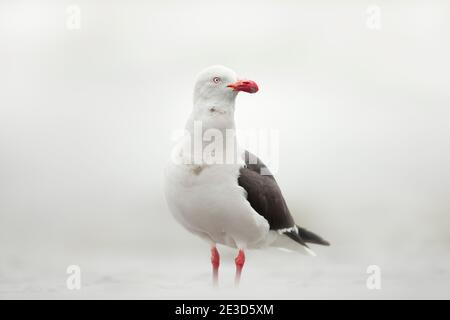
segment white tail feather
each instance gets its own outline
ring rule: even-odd
[[[311,256],[317,256],[315,252],[309,248],[304,246],[299,243],[296,242],[287,236],[283,234],[282,234],[277,237],[277,239],[270,245],[286,252],[296,252]]]

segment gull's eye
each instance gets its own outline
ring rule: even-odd
[[[214,77],[213,80],[213,82],[217,84],[218,83],[222,80],[218,77]]]

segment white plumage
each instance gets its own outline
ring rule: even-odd
[[[189,231],[211,244],[213,269],[216,282],[219,258],[216,243],[240,249],[236,261],[238,282],[244,259],[243,250],[249,248],[261,248],[271,245],[314,255],[300,237],[299,232],[288,211],[284,208],[287,213],[287,225],[283,228],[274,229],[263,213],[255,211],[254,204],[249,203],[247,191],[237,182],[242,170],[247,164],[244,158],[244,151],[237,147],[234,118],[235,99],[239,91],[253,93],[259,90],[255,82],[248,80],[239,80],[234,71],[222,66],[214,66],[208,68],[199,74],[194,91],[194,104],[192,112],[186,124],[186,133],[175,146],[166,169],[166,180],[165,191],[170,210],[177,221]],[[219,139],[221,143],[212,143],[213,139]],[[274,180],[268,183],[275,183],[277,194],[279,189]],[[279,201],[285,202],[279,192]],[[297,237],[294,242],[292,236]]]

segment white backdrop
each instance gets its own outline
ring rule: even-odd
[[[129,298],[227,297],[302,298],[380,298],[403,297],[449,298],[450,191],[450,81],[450,6],[447,1],[299,1],[86,1],[16,1],[0,0],[0,297]],[[183,230],[169,215],[162,191],[163,169],[170,152],[172,132],[183,127],[190,112],[193,83],[198,72],[210,64],[222,64],[259,83],[260,93],[238,97],[236,119],[239,129],[271,129],[279,131],[279,166],[276,176],[297,222],[327,238],[333,245],[328,248],[315,248],[320,257],[313,259],[276,252],[249,252],[241,290],[231,290],[234,252],[223,249],[223,288],[212,293],[209,284],[209,247]],[[66,267],[74,263],[82,268],[83,286],[79,291],[66,290]],[[382,272],[382,290],[366,289],[367,265],[379,265]],[[79,8],[81,20],[71,20]],[[373,20],[378,9],[380,20]]]

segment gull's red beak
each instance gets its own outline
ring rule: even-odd
[[[234,83],[227,86],[228,87],[229,87],[236,91],[243,91],[249,93],[256,93],[259,89],[257,85],[254,81],[250,80],[238,80],[238,81]]]

